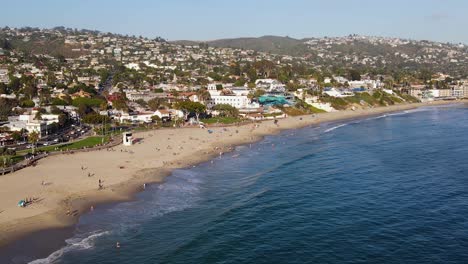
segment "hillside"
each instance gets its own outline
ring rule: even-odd
[[[211,46],[220,47],[246,49],[277,54],[286,55],[301,56],[309,52],[307,45],[301,40],[296,39],[288,37],[270,36],[265,36],[257,38],[243,38],[223,39],[206,42]]]
[[[56,56],[61,55],[68,58],[76,58],[82,55],[90,53],[79,45],[75,45],[65,44],[63,38],[46,36],[42,34],[32,34],[27,37],[17,37],[5,36],[0,33],[0,40],[8,39],[8,42],[11,47],[10,48],[30,54],[47,54],[55,57]]]
[[[336,67],[372,69],[389,69],[394,71],[427,69],[436,72],[446,72],[458,76],[465,75],[468,70],[468,46],[463,44],[443,43],[424,40],[415,40],[368,36],[350,35],[345,37],[296,39],[288,37],[270,36],[265,36],[257,38],[236,38],[215,40],[206,42],[211,47],[246,49],[275,54],[292,56],[306,59],[316,66],[330,68]],[[198,44],[198,42],[188,42],[184,43]]]

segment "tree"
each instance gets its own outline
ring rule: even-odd
[[[73,99],[72,104],[72,105],[78,107],[79,107],[82,105],[88,106],[91,107],[99,107],[104,100],[97,98],[93,98],[80,97]]]
[[[86,115],[82,118],[82,120],[83,122],[89,124],[96,124],[107,123],[111,121],[109,117],[104,115],[102,115],[95,113],[90,113]]]
[[[35,105],[35,104],[32,100],[28,99],[23,99],[22,101],[21,99],[20,106],[23,107],[28,108],[36,106]]]
[[[17,142],[21,140],[22,136],[21,132],[17,131],[14,131],[11,135],[11,136],[15,142]]]
[[[151,118],[153,122],[158,124],[161,120],[161,118],[159,116],[155,115],[154,114]]]
[[[258,98],[266,93],[265,90],[261,89],[259,89],[255,90],[255,91],[248,94],[248,96],[250,99],[254,98]]]
[[[197,95],[200,101],[202,102],[206,102],[210,100],[211,98],[211,96],[209,92],[205,89],[201,89],[197,91]]]
[[[120,98],[112,102],[112,107],[117,110],[121,110],[127,112],[129,111],[129,107],[128,107],[124,98]]]
[[[7,94],[8,92],[8,88],[6,84],[2,83],[0,83],[0,94]]]
[[[182,101],[184,102],[179,102],[176,104],[176,108],[181,110],[185,112],[187,117],[189,113],[195,113],[197,120],[198,123],[199,121],[199,115],[204,112],[206,111],[206,106],[200,103],[196,102],[186,101]]]
[[[51,105],[50,112],[52,114],[56,114],[58,115],[63,113],[57,106],[53,105],[52,107]]]
[[[10,81],[8,85],[9,89],[13,91],[18,91],[20,89],[21,85],[20,79],[12,75],[11,77],[10,75]]]
[[[159,98],[155,98],[150,100],[149,100],[147,104],[149,108],[153,111],[157,111],[161,105],[161,100]]]
[[[4,49],[5,50],[11,50],[13,47],[11,43],[7,39],[3,38],[4,39],[0,39],[0,48]]]
[[[35,152],[36,146],[38,141],[39,141],[40,136],[38,132],[37,131],[33,131],[31,132],[30,132],[28,136],[28,140],[33,146],[33,155]]]
[[[233,75],[239,76],[241,74],[241,70],[240,66],[238,62],[234,62],[236,63],[231,63],[230,68],[230,73]]]
[[[0,98],[0,120],[6,120],[12,111],[12,108],[16,106],[18,102],[16,100],[12,100],[4,98]]]
[[[67,123],[68,119],[68,115],[64,114],[65,113],[60,113],[58,117],[58,124],[59,126],[63,126]]]
[[[137,99],[139,100],[134,101],[142,107],[147,107],[148,105],[148,104],[145,100],[141,99]]]
[[[36,86],[32,82],[28,82],[25,86],[24,91],[25,95],[31,99],[37,96],[37,91],[38,91]]]
[[[79,106],[77,111],[79,116],[82,117],[88,114],[89,113],[93,112],[93,110],[88,106],[84,104],[83,104],[79,105]]]
[[[247,81],[243,78],[239,78],[234,84],[234,86],[241,87],[239,86],[244,86],[244,85],[246,82]]]
[[[221,116],[228,117],[238,117],[239,113],[238,109],[230,105],[226,104],[218,104],[213,107],[213,110],[215,110],[219,111]]]
[[[39,111],[37,111],[34,118],[36,120],[41,120],[42,118],[42,113]]]
[[[351,69],[349,72],[349,76],[352,81],[357,81],[361,80],[361,76],[359,71],[354,69]]]

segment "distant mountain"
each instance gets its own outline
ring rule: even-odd
[[[196,46],[204,42],[200,41],[184,40],[178,40],[176,41],[170,41],[170,43],[178,45],[187,46]]]

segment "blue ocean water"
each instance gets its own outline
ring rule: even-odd
[[[134,201],[100,208],[82,217],[73,237],[67,240],[68,245],[44,259],[31,263],[295,263],[468,263],[468,108],[463,106],[431,107],[376,117],[286,131],[279,135],[267,137],[259,143],[240,147],[225,156],[189,169],[176,170],[164,183],[150,186]],[[115,249],[116,240],[120,242],[121,248]]]

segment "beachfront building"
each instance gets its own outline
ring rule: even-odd
[[[154,113],[145,113],[135,114],[123,113],[119,118],[119,122],[123,122],[140,123],[151,123],[152,121],[152,116],[154,116]]]
[[[33,110],[29,113],[27,113],[17,116],[12,116],[8,117],[8,122],[2,126],[7,128],[11,131],[19,131],[26,130],[30,133],[33,132],[37,132],[40,137],[47,135],[47,133],[49,126],[55,123],[59,123],[59,115],[53,114],[41,114],[40,119],[36,119],[37,110]]]
[[[218,90],[216,86],[212,84],[208,86],[208,91],[210,94],[210,98],[207,103],[207,107],[211,108],[216,105],[222,104],[226,104],[239,109],[244,109],[259,108],[260,106],[259,104],[251,101],[247,96],[249,92],[246,88],[242,87],[230,88],[232,89]]]
[[[452,90],[450,89],[430,89],[428,91],[433,98],[436,99],[441,98],[445,98],[452,97]]]
[[[277,80],[273,79],[257,79],[255,82],[256,88],[258,89],[262,89],[270,93],[284,93],[286,90],[286,86]]]
[[[238,109],[249,108],[256,108],[260,107],[259,104],[253,103],[251,101],[247,96],[227,95],[222,95],[218,96],[212,96],[209,105],[209,107],[220,104],[225,104],[230,105]]]
[[[8,117],[8,122],[1,127],[9,128],[7,129],[10,131],[19,131],[26,130],[30,133],[32,132],[36,132],[38,133],[40,137],[45,136],[47,133],[47,123],[42,121],[36,120],[27,121],[23,120],[20,120],[18,116],[10,116],[12,117]]]
[[[340,90],[336,88],[326,88],[323,93],[329,96],[333,97],[337,97],[339,98],[352,96],[355,94],[349,91],[344,90]]]
[[[333,112],[338,111],[332,107],[330,103],[326,102],[326,103],[320,101],[319,97],[317,96],[313,96],[309,94],[306,93],[304,89],[298,89],[298,90],[294,92],[294,96],[301,99],[307,104],[319,109],[323,110],[327,112]]]
[[[379,80],[357,80],[353,81],[348,81],[349,88],[361,88],[361,87],[365,88],[369,90],[377,89],[381,87],[382,85],[381,81]]]
[[[140,123],[152,123],[153,121],[153,117],[156,116],[160,118],[161,119],[165,118],[169,119],[176,118],[176,119],[185,117],[183,111],[174,109],[160,109],[154,112],[132,113],[122,113],[118,118],[119,122]]]

